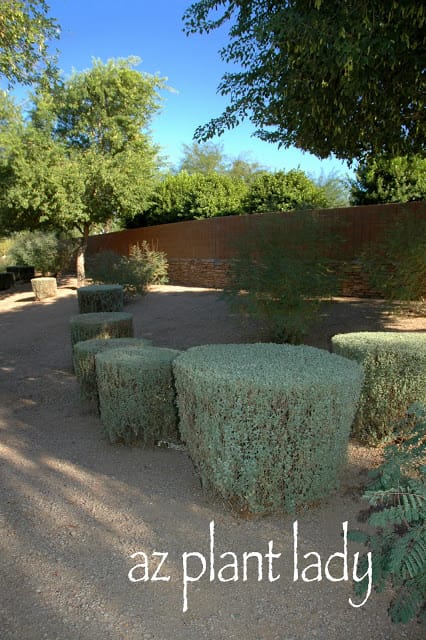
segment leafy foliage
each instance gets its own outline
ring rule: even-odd
[[[38,271],[45,275],[49,273],[56,274],[68,266],[77,248],[74,240],[56,232],[29,231],[17,232],[11,236],[7,254],[8,261],[12,264],[33,266],[37,272]]]
[[[165,253],[151,249],[145,240],[141,245],[133,245],[130,249],[128,257],[110,251],[100,252],[89,256],[87,262],[87,274],[95,283],[110,284],[121,284],[128,295],[137,293],[144,294],[149,284],[159,284],[167,282],[167,261]]]
[[[254,228],[242,236],[236,243],[236,255],[231,264],[228,281],[224,291],[225,298],[237,311],[262,321],[267,329],[267,336],[274,341],[300,343],[317,313],[322,300],[332,295],[337,286],[337,278],[332,269],[328,255],[331,237],[335,244],[339,238],[326,221],[314,213],[303,211],[284,216],[278,215],[261,217]]]
[[[326,157],[333,153],[338,157],[349,161],[370,154],[386,152],[394,156],[422,152],[425,145],[424,76],[426,44],[425,9],[417,0],[402,2],[351,0],[346,2],[317,0],[297,0],[290,2],[275,0],[198,0],[187,9],[184,18],[187,33],[209,32],[229,22],[229,43],[220,52],[222,59],[236,65],[238,69],[225,74],[219,86],[220,94],[230,97],[230,103],[222,115],[196,130],[196,140],[205,140],[236,126],[245,118],[250,118],[258,129],[257,134],[261,139],[288,146],[295,145],[320,157]]]
[[[146,206],[156,168],[156,150],[146,129],[160,105],[159,90],[165,86],[162,78],[139,72],[132,68],[139,61],[135,57],[123,60],[94,61],[92,69],[73,75],[69,80],[49,86],[45,83],[40,86],[35,97],[31,121],[23,123],[1,151],[0,208],[2,220],[13,228],[36,228],[40,225],[66,230],[77,229],[83,238],[78,258],[77,270],[80,283],[84,280],[84,250],[88,235],[93,225],[134,215]]]
[[[426,297],[426,203],[420,203],[418,212],[413,215],[409,214],[402,205],[399,209],[399,214],[392,223],[388,223],[382,236],[372,245],[367,247],[361,257],[363,268],[372,285],[373,289],[379,292],[388,299],[394,301],[423,301]]]
[[[151,203],[144,213],[135,217],[127,226],[136,226],[157,224],[241,213],[242,203],[247,191],[247,186],[242,179],[216,173],[203,174],[201,173],[189,174],[185,172],[181,172],[175,175],[170,174],[165,176],[156,186],[151,198]]]
[[[194,141],[191,145],[183,144],[183,157],[179,165],[179,172],[184,171],[190,175],[195,174],[225,173],[226,169],[225,159],[223,149],[219,144],[209,143],[200,144]]]
[[[356,177],[351,184],[351,201],[353,205],[362,205],[392,202],[426,201],[426,158],[419,155],[393,158],[379,157],[369,158],[359,163],[356,173]]]
[[[288,211],[296,209],[303,209],[322,208],[327,206],[327,199],[324,191],[310,180],[302,170],[292,170],[288,172],[262,173],[254,178],[250,186],[244,205],[246,211],[251,213]]]
[[[55,73],[55,57],[50,54],[48,48],[49,41],[59,38],[59,27],[56,20],[48,15],[49,8],[45,0],[2,0],[0,16],[0,75],[6,79],[9,84],[17,82],[23,84],[31,84],[40,78],[43,73],[53,77]]]
[[[364,543],[372,550],[373,564],[373,582],[377,591],[383,591],[388,585],[395,591],[389,610],[393,623],[406,623],[415,618],[421,623],[426,624],[426,429],[426,407],[422,405],[412,405],[408,411],[406,419],[400,424],[400,436],[397,442],[385,447],[383,464],[372,475],[374,480],[364,496],[371,506],[367,514],[369,524],[375,528],[375,533],[350,532],[351,539]],[[357,585],[358,594],[366,593],[367,585],[365,580]]]

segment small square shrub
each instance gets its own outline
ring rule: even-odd
[[[397,423],[404,417],[409,405],[415,402],[426,403],[426,334],[413,332],[358,332],[335,335],[332,339],[332,349],[334,353],[354,360],[360,363],[364,369],[365,379],[358,409],[353,426],[353,434],[361,441],[374,445],[393,437]]]

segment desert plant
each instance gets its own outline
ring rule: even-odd
[[[400,205],[399,214],[394,221],[388,223],[381,238],[371,246],[367,247],[361,257],[364,272],[367,274],[374,290],[379,292],[388,299],[394,301],[409,301],[424,300],[426,296],[426,203],[419,203],[418,213],[412,215],[404,205]]]
[[[367,520],[368,524],[376,529],[373,534],[360,531],[349,531],[350,539],[363,543],[369,548],[372,555],[372,581],[377,591],[383,591],[388,585],[394,590],[389,610],[392,621],[396,623],[406,623],[415,618],[421,623],[426,624],[426,419],[426,405],[419,404],[410,406],[406,417],[399,425],[399,440],[385,447],[383,464],[371,473],[372,483],[362,497],[372,506],[359,516],[361,520]],[[357,593],[363,596],[368,586],[365,580],[357,584]],[[365,569],[368,563],[365,556],[362,560]]]
[[[358,409],[352,428],[354,435],[361,441],[374,445],[394,437],[398,423],[405,413],[407,406],[413,402],[421,401],[426,403],[426,334],[411,332],[359,332],[357,333],[339,334],[332,337],[332,350],[339,355],[358,361],[364,369],[365,379]]]
[[[73,250],[72,240],[66,238],[55,232],[45,232],[37,231],[24,231],[14,234],[11,238],[11,242],[7,254],[9,263],[19,265],[29,265],[34,267],[36,271],[40,272],[44,275],[49,274],[57,274],[69,260],[69,257]]]
[[[292,511],[297,507],[321,498],[337,486],[340,472],[345,463],[349,433],[362,384],[362,368],[356,363],[313,347],[273,344],[228,344],[193,347],[173,361],[181,434],[205,487],[212,490],[240,510],[253,512]]]
[[[111,442],[120,442],[130,443],[137,441],[147,446],[152,446],[161,441],[174,442],[178,440],[176,401],[172,369],[172,362],[180,352],[176,350],[146,346],[142,349],[126,348],[103,351],[96,356],[96,372],[101,422]]]
[[[73,349],[73,359],[74,371],[80,387],[80,393],[82,400],[89,402],[98,402],[98,396],[96,378],[96,355],[110,349],[134,348],[139,349],[151,345],[151,341],[146,339],[126,338],[112,338],[110,339],[91,339],[76,343]]]
[[[81,341],[92,339],[102,339],[128,337],[133,337],[134,330],[133,327],[133,315],[123,312],[102,312],[98,313],[79,314],[70,318],[70,324],[71,342],[72,346]]]
[[[123,287],[120,285],[92,285],[78,288],[77,292],[78,296],[79,313],[114,312],[119,312],[123,310]]]
[[[241,313],[257,319],[264,323],[267,331],[267,338],[277,342],[300,343],[317,313],[322,300],[331,296],[337,289],[337,279],[328,255],[332,237],[334,243],[338,242],[338,236],[332,232],[326,219],[312,212],[299,212],[283,216],[279,214],[259,217],[256,225],[240,237],[236,244],[236,254],[231,263],[228,280],[223,294],[231,307]]]
[[[145,293],[148,285],[167,282],[167,261],[164,253],[152,249],[145,240],[142,244],[133,245],[130,249],[128,257],[109,251],[101,252],[91,255],[87,260],[87,275],[97,283],[122,285],[127,294]]]

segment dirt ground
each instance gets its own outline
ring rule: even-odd
[[[353,593],[355,554],[363,549],[348,542],[348,579],[332,581],[331,576],[344,578],[341,558],[335,558],[328,575],[324,567],[331,554],[344,552],[343,529],[357,527],[356,515],[364,505],[359,496],[368,470],[380,461],[380,451],[350,443],[347,467],[339,490],[321,503],[293,515],[246,519],[233,514],[220,501],[204,494],[186,451],[167,449],[146,450],[109,444],[103,436],[98,417],[80,404],[77,384],[71,369],[69,317],[78,312],[74,281],[63,282],[56,299],[36,303],[28,288],[0,296],[0,442],[1,498],[0,637],[5,640],[201,640],[338,640],[349,637],[353,640],[419,640],[423,635],[418,625],[393,626],[386,613],[389,595],[372,593],[364,605]],[[136,336],[150,338],[156,345],[184,349],[197,344],[256,341],[255,329],[230,313],[216,291],[161,286],[125,308],[134,315]],[[426,330],[426,318],[391,318],[380,301],[338,300],[326,308],[308,337],[307,343],[326,349],[333,334],[358,330]],[[243,576],[244,552],[257,552],[262,555],[249,559],[247,580]],[[234,572],[220,569],[231,563],[238,565],[238,580],[224,581]],[[127,574],[137,564],[143,565],[131,573],[138,582],[131,582]]]

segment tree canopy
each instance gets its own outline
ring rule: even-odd
[[[77,229],[84,238],[77,270],[80,280],[84,279],[84,256],[85,242],[94,224],[131,217],[147,206],[157,166],[157,150],[150,137],[147,128],[153,116],[160,106],[159,90],[164,86],[164,79],[139,72],[132,68],[138,60],[131,58],[126,60],[94,61],[93,68],[73,75],[67,82],[56,82],[52,88],[42,85],[35,97],[31,119],[16,129],[16,135],[10,136],[11,126],[4,125],[2,136],[10,138],[0,151],[0,215],[4,226],[10,230],[42,226],[66,230]],[[13,109],[5,106],[3,111],[13,113]]]
[[[355,177],[351,184],[351,204],[356,205],[378,204],[391,202],[401,203],[426,200],[426,158],[417,156],[391,158],[381,157],[367,159],[358,165]]]
[[[43,73],[53,77],[55,71],[55,57],[49,51],[49,42],[59,37],[59,26],[56,20],[49,16],[49,8],[45,0],[2,0],[0,14],[0,77],[4,77],[9,85],[18,82],[22,84],[30,84],[40,79]]]
[[[219,86],[220,93],[231,99],[223,114],[197,129],[195,136],[198,141],[206,140],[238,125],[241,120],[249,117],[257,128],[257,135],[262,139],[288,147],[293,145],[322,157],[332,154],[347,161],[384,153],[394,156],[423,152],[425,147],[425,124],[426,12],[424,5],[416,0],[402,2],[355,0],[341,1],[307,0],[200,0],[189,7],[184,16],[186,33],[209,32],[228,23],[230,42],[219,52],[224,61],[237,64],[237,70],[225,74]]]

